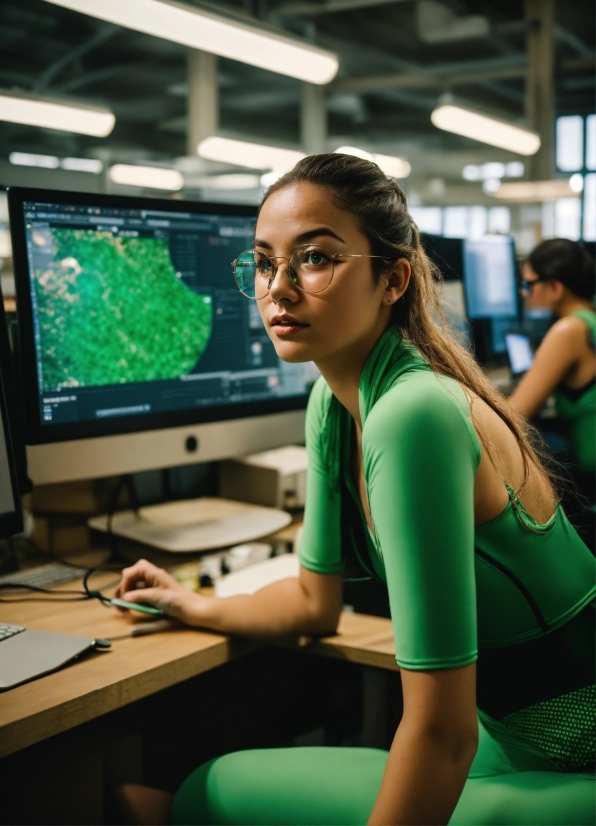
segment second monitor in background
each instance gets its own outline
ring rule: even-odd
[[[521,310],[514,242],[512,236],[488,235],[478,239],[464,239],[463,244],[463,269],[467,316],[472,322],[476,355],[481,363],[489,365],[503,359],[506,353],[505,333],[519,324]]]

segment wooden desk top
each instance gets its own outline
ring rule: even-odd
[[[55,735],[225,663],[255,647],[253,643],[231,639],[223,635],[186,628],[181,628],[145,636],[115,640],[110,650],[91,652],[63,669],[0,694],[0,758]],[[127,632],[131,621],[95,600],[84,602],[65,602],[54,604],[47,602],[0,604],[0,621],[23,625],[30,629],[54,631],[98,638],[114,637]],[[95,577],[98,588],[114,581],[116,574],[102,574]],[[65,589],[79,587],[76,582],[60,587]]]
[[[264,643],[230,638],[219,634],[182,627],[145,636],[114,640],[110,650],[93,652],[58,671],[0,694],[0,758],[70,729],[262,647]],[[94,638],[110,638],[126,633],[131,621],[96,601],[51,603],[44,602],[0,604],[0,621],[23,625],[27,628],[77,634]],[[397,670],[390,620],[347,612],[342,615],[337,635],[314,641],[304,640],[299,643],[307,652],[390,670]],[[104,588],[115,581],[117,574],[98,574],[91,585]],[[60,586],[60,590],[79,588],[79,583]]]
[[[395,648],[391,621],[384,618],[356,613],[346,612],[341,616],[337,634],[330,637],[313,640],[301,638],[298,645],[309,653],[350,661],[361,665],[377,667],[385,670],[400,671],[395,659]]]

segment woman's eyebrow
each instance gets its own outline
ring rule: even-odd
[[[294,243],[300,245],[308,242],[315,238],[325,236],[334,238],[345,244],[344,239],[328,227],[320,227],[300,234],[293,239]],[[270,243],[260,239],[254,239],[254,246],[262,247],[268,249],[273,249]]]

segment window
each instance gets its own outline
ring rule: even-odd
[[[571,182],[578,185],[578,191],[583,188],[583,196],[576,198],[564,198],[555,202],[554,207],[552,230],[556,236],[568,238],[572,240],[596,240],[596,205],[595,176],[593,172],[596,168],[596,114],[585,117],[578,115],[559,117],[556,122],[556,164],[559,172],[576,173],[570,177],[580,180]],[[547,238],[550,233],[543,221],[543,233]]]
[[[442,209],[439,207],[411,207],[409,211],[414,221],[421,232],[425,232],[430,234],[441,235],[442,231]]]
[[[585,176],[583,214],[583,239],[587,241],[596,241],[596,173],[590,173]]]
[[[559,117],[556,122],[556,163],[559,170],[571,172],[582,170],[583,166],[584,123],[582,116],[572,116]]]

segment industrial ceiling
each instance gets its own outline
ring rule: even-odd
[[[505,158],[512,155],[436,129],[429,116],[441,94],[451,92],[472,104],[495,110],[514,121],[524,118],[528,26],[520,0],[241,0],[205,4],[188,0],[188,5],[255,22],[286,32],[337,53],[340,63],[338,75],[326,88],[328,149],[347,143],[410,158],[414,177],[428,175],[460,176],[462,163]],[[117,117],[113,133],[103,139],[0,122],[0,178],[12,151],[99,159],[105,163],[138,162],[171,163],[187,154],[187,50],[181,45],[126,29],[38,0],[0,0],[0,89],[64,98],[109,107]],[[218,62],[220,112],[219,125],[221,131],[241,138],[300,147],[300,82],[296,80],[222,58]],[[555,32],[555,114],[587,114],[594,111],[594,6],[584,0],[558,2]]]

